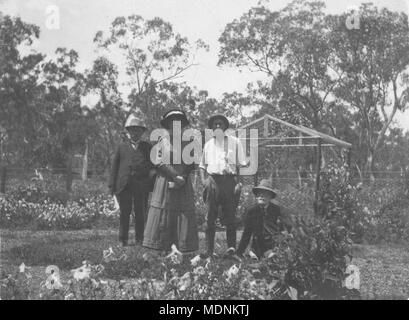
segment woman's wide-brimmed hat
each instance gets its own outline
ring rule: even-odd
[[[220,114],[216,114],[212,116],[211,116],[208,121],[208,127],[211,128],[213,127],[213,122],[218,119],[220,119],[225,123],[226,127],[226,129],[229,128],[229,122],[227,118],[224,115]]]
[[[262,179],[259,185],[253,188],[252,190],[255,195],[258,193],[256,192],[263,190],[268,191],[272,193],[273,197],[276,197],[278,193],[278,191],[272,187],[272,184],[270,180],[268,179]]]
[[[177,109],[172,109],[165,113],[160,121],[161,125],[165,128],[167,128],[169,127],[169,123],[173,120],[180,120],[182,123],[182,127],[188,125],[189,123],[186,114],[183,110]]]

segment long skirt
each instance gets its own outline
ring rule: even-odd
[[[144,234],[143,246],[151,249],[167,251],[171,249],[172,244],[175,244],[179,251],[186,253],[197,251],[199,244],[197,222],[195,211],[193,189],[190,178],[187,179],[185,184],[181,188],[177,189],[169,188],[168,179],[163,176],[159,175],[156,179],[149,206],[147,219]]]

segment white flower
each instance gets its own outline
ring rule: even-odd
[[[91,270],[93,271],[94,275],[95,276],[100,275],[105,269],[105,267],[103,265],[99,264],[100,265],[91,266]]]
[[[230,269],[226,272],[227,278],[227,280],[230,280],[233,276],[237,275],[239,271],[239,267],[237,267],[234,263],[234,265],[230,267]]]
[[[57,290],[62,288],[62,283],[61,285],[60,279],[58,274],[51,274],[47,279],[45,283],[46,288],[50,290],[54,290],[53,289]]]
[[[256,254],[252,251],[249,251],[249,256],[253,259],[258,260],[258,258]]]
[[[110,248],[107,250],[103,250],[103,258],[105,262],[107,262],[115,260],[113,256],[114,256],[114,253],[112,247],[108,247]]]
[[[74,300],[75,297],[73,293],[70,293],[64,297],[64,300]]]
[[[24,273],[26,268],[26,267],[24,263],[22,263],[19,267],[19,271],[20,273]]]
[[[298,300],[297,295],[297,290],[295,288],[289,287],[286,292],[291,299],[294,300]]]
[[[190,272],[186,272],[179,280],[179,290],[182,291],[186,290],[191,284]]]
[[[74,279],[79,280],[80,280],[84,279],[89,278],[90,272],[91,272],[91,268],[85,265],[81,267],[76,269],[71,270],[71,271],[73,274]]]
[[[211,264],[211,260],[210,257],[206,259],[206,262],[205,269],[208,269],[210,264]]]
[[[170,254],[166,256],[166,258],[170,258],[173,263],[176,264],[180,264],[182,260],[183,255],[182,254],[177,248],[175,244],[172,244],[171,249],[172,250]]]
[[[48,265],[45,271],[45,273],[48,275],[55,275],[59,276],[59,268],[57,266],[53,265]]]
[[[201,266],[197,267],[193,270],[194,275],[195,274],[198,275],[204,275],[205,273],[205,269]]]
[[[195,257],[191,259],[191,264],[192,266],[196,266],[200,260],[201,260],[200,255],[196,255]]]
[[[175,254],[174,254],[170,256],[170,258],[173,264],[180,264],[181,262],[181,257]]]

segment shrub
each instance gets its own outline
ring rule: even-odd
[[[77,202],[72,201],[68,201],[66,205],[45,200],[41,203],[34,203],[24,200],[16,200],[13,196],[0,199],[0,223],[3,228],[10,228],[33,226],[40,230],[49,230],[53,229],[60,230],[75,230],[87,228],[91,228],[98,219],[104,218],[110,220],[115,219],[117,221],[118,213],[113,211],[114,205],[112,199],[105,199],[101,196],[97,196],[93,198],[86,198],[82,199]]]
[[[1,284],[0,294],[1,300],[26,300],[30,298],[31,293],[30,284],[30,279],[25,273],[16,272],[13,274],[6,274],[4,270],[1,271],[1,276],[0,280]]]
[[[46,198],[47,197],[47,193],[44,189],[43,185],[39,183],[28,183],[30,184],[20,185],[14,189],[10,192],[10,197],[16,200],[22,200],[31,203],[39,203],[43,202]]]
[[[371,243],[388,242],[394,242],[409,241],[409,199],[405,193],[398,193],[388,202],[384,204],[375,212],[371,212],[366,208],[365,213],[371,216],[371,224],[368,224],[365,234],[367,241]]]
[[[328,171],[321,173],[321,180],[318,203],[315,204],[319,216],[336,222],[336,224],[344,226],[351,234],[351,238],[356,242],[361,242],[363,238],[365,230],[361,208],[358,206],[357,197],[359,189],[354,186],[353,185],[348,169],[346,165],[341,166],[333,165],[329,165]]]

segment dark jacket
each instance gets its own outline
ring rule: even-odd
[[[143,189],[150,191],[152,184],[152,180],[149,176],[149,171],[155,167],[150,160],[150,154],[152,146],[148,142],[140,141],[136,150],[132,146],[130,142],[123,143],[119,145],[115,153],[113,160],[111,172],[109,180],[109,188],[112,193],[119,194],[126,186],[131,176],[133,176],[140,184]]]
[[[249,243],[251,238],[253,238],[252,243],[252,248],[255,254],[260,257],[268,250],[272,248],[274,236],[283,231],[291,231],[292,225],[291,219],[289,214],[285,212],[285,209],[271,202],[265,211],[258,205],[254,205],[247,210],[244,220],[244,229],[237,251],[237,255],[242,255],[246,249]]]

